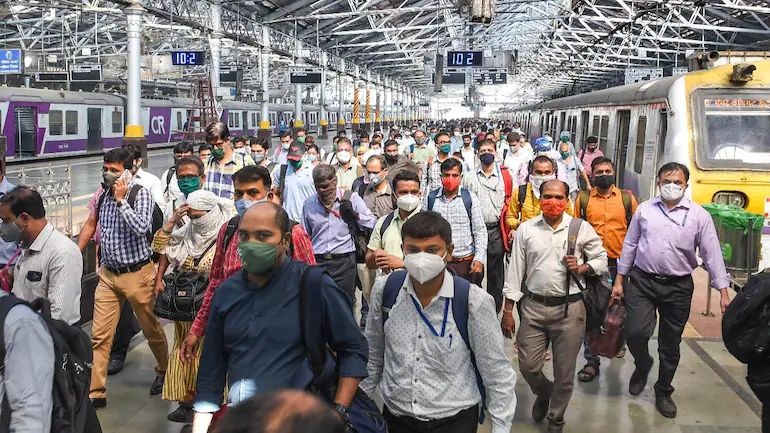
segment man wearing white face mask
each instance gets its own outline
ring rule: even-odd
[[[613,298],[624,298],[628,313],[624,330],[629,350],[633,354],[636,366],[629,383],[629,393],[636,396],[644,390],[654,359],[649,353],[648,341],[652,337],[658,314],[660,318],[658,335],[659,373],[655,386],[656,408],[664,417],[675,418],[678,409],[671,398],[674,389],[671,384],[680,359],[679,344],[689,316],[694,285],[691,274],[698,265],[696,250],[703,261],[703,265],[710,272],[711,286],[719,290],[722,313],[730,303],[728,291],[729,283],[716,231],[710,215],[701,207],[685,196],[689,174],[687,167],[678,163],[667,163],[658,172],[658,185],[662,195],[639,205],[629,227],[618,264],[617,274],[613,289]]]
[[[459,277],[454,277],[445,269],[453,251],[451,226],[439,213],[426,211],[416,214],[403,224],[402,231],[405,270],[391,273],[383,288],[375,286],[372,294],[366,334],[369,345],[368,377],[361,382],[361,388],[370,396],[379,388],[384,404],[384,415],[390,433],[410,433],[438,431],[450,433],[475,433],[484,408],[491,419],[492,433],[509,433],[516,406],[515,386],[516,375],[503,348],[503,337],[497,321],[493,298],[480,288]]]
[[[358,161],[353,156],[352,144],[349,139],[343,137],[338,140],[336,157],[337,161],[336,166],[336,174],[338,187],[343,189],[352,190],[353,182],[359,177],[363,175],[363,168],[359,165],[355,164],[354,161]]]

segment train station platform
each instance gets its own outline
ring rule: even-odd
[[[655,410],[654,392],[651,385],[657,376],[657,363],[650,376],[646,390],[637,398],[628,394],[628,382],[634,367],[630,353],[622,359],[602,359],[601,375],[595,381],[587,384],[576,381],[574,393],[566,415],[565,433],[652,433],[761,433],[759,415],[762,408],[745,381],[746,367],[734,359],[725,349],[719,332],[721,320],[718,304],[718,294],[714,293],[714,316],[702,316],[706,303],[705,271],[699,270],[695,272],[696,288],[691,316],[681,347],[681,362],[673,384],[676,389],[674,397],[679,409],[677,419],[666,419]],[[108,406],[97,413],[105,433],[179,433],[184,425],[166,421],[166,415],[176,408],[176,403],[166,402],[158,396],[150,397],[148,391],[154,377],[153,356],[141,335],[134,338],[123,372],[108,378]],[[530,413],[535,397],[519,374],[516,389],[518,404],[512,432],[519,433],[534,433],[544,431],[546,426],[532,423]],[[511,341],[506,341],[506,349],[518,374],[518,360]],[[170,345],[173,340],[173,324],[168,323],[164,326]],[[490,422],[486,423],[479,428],[480,433],[491,432]],[[657,339],[652,339],[651,353],[656,352]],[[551,375],[550,366],[547,362],[546,374]],[[582,358],[578,360],[578,370],[583,364]]]

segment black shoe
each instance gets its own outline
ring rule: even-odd
[[[186,404],[180,404],[178,408],[169,414],[168,413],[167,420],[169,421],[179,423],[184,423],[188,424],[193,422],[193,418],[194,414],[193,410],[191,406]]]
[[[150,389],[150,395],[157,395],[161,393],[163,388],[165,377],[166,376],[156,376],[156,377]]]
[[[677,407],[672,399],[670,395],[664,395],[656,394],[656,408],[664,417],[669,418],[675,418],[677,414]]]
[[[647,367],[637,365],[630,379],[629,386],[629,393],[634,396],[637,396],[643,392],[646,386],[649,374],[653,364],[653,360],[652,357],[649,357],[649,362],[647,363]]]
[[[562,433],[563,431],[564,423],[558,424],[551,422],[549,422],[547,429],[547,433]]]
[[[108,365],[108,375],[114,375],[122,371],[124,368],[125,359],[123,358],[119,358],[121,359],[115,358],[117,359],[111,359]]]
[[[543,394],[538,395],[533,406],[532,411],[532,417],[535,422],[539,422],[543,421],[546,417],[548,413],[553,384],[549,380],[548,388],[547,392]]]
[[[90,400],[94,409],[98,409],[106,407],[107,403],[106,398],[91,398]]]

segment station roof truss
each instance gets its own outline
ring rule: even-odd
[[[260,54],[270,50],[271,87],[288,87],[285,72],[300,55],[302,64],[327,66],[327,81],[339,73],[351,79],[408,86],[427,96],[432,93],[431,77],[436,52],[452,49],[515,50],[519,55],[503,92],[499,89],[481,93],[524,102],[619,84],[626,68],[686,66],[685,51],[770,50],[770,3],[762,0],[495,0],[493,22],[488,25],[470,23],[461,0],[220,0],[221,28],[212,26],[211,11],[215,0],[141,0],[140,5],[147,11],[143,17],[143,49],[145,54],[164,54],[171,50],[207,50],[211,35],[222,35],[222,66],[237,64],[244,69],[244,82],[258,87]],[[73,64],[99,62],[119,76],[125,70],[126,42],[125,10],[133,0],[18,0],[0,4],[0,47],[20,47],[36,56],[38,70],[62,69]],[[188,68],[183,75],[162,78],[178,78],[205,73],[204,68]]]

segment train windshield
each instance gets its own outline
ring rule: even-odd
[[[697,162],[702,168],[723,169],[770,169],[770,91],[752,90],[747,92],[731,90],[727,93],[718,88],[702,92],[699,96],[700,128],[702,139],[698,146]]]

